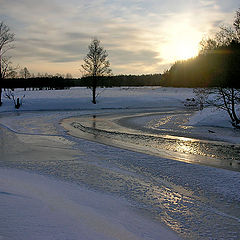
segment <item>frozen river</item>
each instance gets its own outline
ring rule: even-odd
[[[234,144],[230,142],[219,141],[214,133],[218,131],[226,135],[231,130],[234,135],[234,130],[207,126],[197,127],[188,125],[189,119],[193,112],[185,109],[173,109],[169,111],[169,107],[167,111],[163,109],[161,111],[153,110],[139,110],[135,112],[121,113],[92,114],[75,118],[65,119],[62,124],[69,130],[72,135],[83,138],[128,149],[136,150],[141,152],[185,162],[210,166],[227,169],[235,171],[240,171],[240,144]]]
[[[73,182],[99,192],[128,200],[131,205],[140,215],[167,226],[178,234],[182,239],[240,239],[240,198],[239,187],[240,183],[239,164],[239,145],[228,143],[218,142],[209,135],[208,139],[203,139],[201,132],[207,130],[188,127],[186,123],[191,111],[168,111],[155,109],[154,111],[124,110],[107,110],[60,112],[26,112],[1,115],[1,157],[0,166],[28,170],[57,178],[69,182]],[[149,235],[149,239],[158,239],[153,237]],[[65,118],[60,126],[59,121]],[[217,129],[206,129],[213,132]],[[6,148],[11,142],[11,147]]]

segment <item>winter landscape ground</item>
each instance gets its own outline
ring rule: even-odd
[[[185,99],[194,97],[192,89],[144,87],[146,88],[123,88],[101,89],[96,105],[91,103],[91,93],[89,89],[82,88],[54,91],[30,91],[16,90],[15,94],[20,97],[25,95],[22,107],[17,111],[10,100],[5,99],[0,111],[0,206],[1,210],[0,225],[0,239],[24,239],[157,239],[240,239],[240,233],[240,156],[240,131],[232,128],[226,113],[208,108],[200,111],[185,107],[183,103]]]

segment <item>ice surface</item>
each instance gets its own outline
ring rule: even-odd
[[[19,240],[42,239],[46,240],[51,239],[74,239],[79,240],[96,239],[120,239],[124,240],[131,239],[179,239],[176,235],[160,225],[136,214],[124,200],[120,200],[110,196],[87,190],[77,185],[55,180],[51,178],[30,173],[25,171],[5,169],[0,168],[0,205],[1,209],[0,226],[0,239]]]
[[[15,110],[11,101],[4,99],[3,105],[0,109],[1,136],[0,141],[1,152],[0,159],[0,206],[1,210],[0,225],[0,239],[129,239],[175,239],[178,238],[158,222],[163,222],[186,239],[213,239],[217,237],[226,237],[231,240],[240,238],[239,227],[239,187],[240,177],[238,172],[234,172],[184,163],[133,152],[69,137],[64,130],[60,128],[58,124],[61,119],[79,115],[107,113],[125,113],[129,110],[142,109],[155,109],[182,108],[184,99],[193,97],[192,89],[154,88],[121,88],[105,89],[100,96],[96,105],[92,105],[90,91],[82,87],[69,90],[53,91],[29,91],[15,90],[19,96],[26,94],[23,105],[19,110]],[[204,110],[201,114],[201,119],[198,114],[189,119],[193,125],[216,126],[212,123],[218,119],[221,123],[226,119],[226,115],[222,118],[208,118],[209,110]],[[137,207],[144,210],[139,212],[125,199],[138,202]],[[230,138],[232,127],[224,126]],[[157,221],[153,220],[155,215],[160,216]],[[87,186],[95,191],[85,189],[83,185]],[[6,167],[26,170],[6,169]]]

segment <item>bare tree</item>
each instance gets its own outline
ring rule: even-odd
[[[240,89],[232,87],[217,87],[215,88],[196,88],[192,91],[195,93],[196,98],[196,102],[199,106],[200,110],[201,110],[206,106],[212,106],[222,110],[226,111],[231,121],[231,123],[234,127],[239,128],[240,128],[240,114],[238,105],[240,102]]]
[[[240,89],[237,89],[232,87],[226,88],[219,87],[215,89],[213,89],[211,90],[212,96],[211,100],[208,100],[208,103],[211,105],[223,110],[227,112],[231,120],[232,125],[237,128],[240,128],[240,117],[239,110],[236,105],[240,103]]]
[[[232,27],[230,26],[226,26],[222,25],[221,27],[220,25],[220,30],[217,32],[213,38],[208,38],[210,37],[204,38],[202,39],[199,44],[200,46],[200,54],[207,54],[216,49],[224,46],[228,46],[230,45],[232,41],[237,41],[237,37],[236,33]]]
[[[10,32],[10,30],[8,26],[3,22],[0,22],[0,81],[4,79],[5,78],[8,67],[6,66],[10,66],[8,61],[5,55],[7,51],[13,48],[13,45],[10,44],[14,41],[14,34]],[[0,107],[2,104],[2,89],[0,84]]]
[[[1,71],[2,79],[11,78],[17,75],[16,69],[17,71],[18,67],[19,66],[13,67],[11,60],[11,57],[3,56],[1,60]]]
[[[24,95],[20,98],[15,96],[14,92],[12,92],[14,91],[10,89],[6,89],[4,93],[4,97],[9,99],[12,100],[16,109],[19,109],[23,102],[23,98],[26,96]]]
[[[25,79],[32,77],[31,76],[31,75],[28,69],[26,68],[28,67],[24,67],[24,68],[20,70],[20,76]]]
[[[195,93],[196,102],[197,106],[198,104],[199,110],[203,110],[203,108],[209,104],[207,101],[211,90],[207,88],[194,88],[193,91],[193,93]]]
[[[71,73],[67,73],[65,77],[67,79],[72,79],[73,78]]]
[[[92,91],[92,100],[93,104],[96,104],[96,89],[98,85],[98,81],[99,77],[109,75],[111,74],[110,63],[108,59],[107,61],[108,55],[106,51],[101,45],[100,47],[100,41],[96,38],[92,40],[92,41],[88,47],[89,48],[89,52],[88,53],[84,59],[84,64],[81,65],[85,73],[84,76],[86,77],[90,77],[91,81],[91,83],[90,87]]]
[[[227,46],[228,46],[233,42],[240,42],[240,9],[236,11],[234,20],[233,25],[233,27],[224,25],[220,26],[220,30],[216,33],[214,37],[210,38],[211,37],[203,38],[200,42],[200,54],[205,54],[212,50],[214,50],[220,47]]]
[[[221,26],[220,27],[220,31],[217,32],[215,36],[215,39],[217,43],[218,47],[224,46],[228,46],[232,41],[236,41],[237,39],[236,33],[232,27],[231,26],[227,26],[223,25]]]
[[[217,76],[219,80],[220,86],[216,88],[212,89],[200,89],[194,91],[197,97],[201,97],[201,102],[205,102],[207,104],[223,110],[227,112],[231,121],[232,125],[235,127],[240,128],[240,114],[238,104],[240,104],[240,96],[239,81],[240,73],[239,69],[240,55],[240,8],[236,13],[235,18],[233,23],[233,27],[221,26],[219,32],[217,32],[214,38],[203,39],[200,43],[202,49],[199,54],[207,54],[212,52],[210,51],[215,51],[215,54],[220,55],[219,52],[225,52],[224,59],[226,64],[224,69],[219,69],[219,65],[213,70],[215,73],[220,72]],[[221,77],[223,81],[221,81]]]
[[[199,44],[200,45],[200,49],[199,54],[206,54],[215,49],[218,47],[218,44],[216,40],[212,38],[207,37],[206,39],[206,37],[202,39]]]
[[[236,32],[236,34],[239,42],[240,40],[240,7],[236,12],[236,13],[233,25]]]
[[[21,69],[19,73],[20,77],[26,79],[31,77],[31,75],[28,69],[26,68],[28,67],[23,67],[25,68]],[[24,87],[24,91],[28,90],[26,89],[28,88]],[[30,88],[29,89],[30,91]]]

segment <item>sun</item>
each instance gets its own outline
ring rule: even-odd
[[[185,60],[194,57],[198,55],[199,45],[199,43],[202,37],[202,33],[201,33],[196,29],[190,25],[186,24],[178,23],[180,24],[169,27],[166,33],[166,39],[165,43],[163,43],[161,47],[160,52],[161,57],[165,60],[166,63],[173,63],[179,60]]]
[[[181,60],[185,60],[194,57],[198,55],[198,41],[197,41],[193,39],[177,39],[179,40],[169,41],[162,49],[161,54],[164,59],[168,62],[175,62]]]
[[[196,42],[188,41],[182,41],[184,42],[179,42],[174,46],[173,44],[173,51],[171,51],[173,55],[176,59],[177,60],[185,60],[194,57],[198,54],[198,44],[194,43]]]

